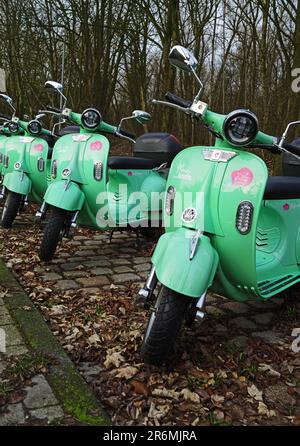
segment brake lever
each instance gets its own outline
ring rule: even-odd
[[[178,104],[169,103],[171,102],[164,101],[153,99],[152,102],[154,104],[156,104],[168,106],[172,108],[174,108],[178,110],[182,111],[187,114],[191,114],[189,108],[185,108],[177,105]]]
[[[57,116],[61,116],[61,113],[57,113],[52,111],[46,110],[38,110],[38,113],[41,114],[51,114]]]

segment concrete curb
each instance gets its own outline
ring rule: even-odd
[[[105,411],[89,388],[77,369],[53,335],[42,316],[33,304],[13,275],[7,268],[0,258],[0,283],[9,290],[12,297],[7,296],[3,298],[6,306],[17,326],[28,344],[34,352],[41,352],[54,358],[56,364],[51,366],[49,372],[46,377],[55,395],[66,412],[82,423],[94,425],[110,425],[110,420]]]

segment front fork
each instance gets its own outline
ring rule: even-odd
[[[153,293],[158,281],[155,270],[155,266],[152,267],[144,287],[139,290],[136,300],[137,305],[145,308],[146,309],[150,309],[153,299]],[[197,318],[201,320],[205,317],[205,313],[204,308],[205,308],[206,298],[207,292],[206,291],[200,296],[199,300],[195,299],[195,305],[192,306],[191,311],[193,314],[193,319]]]

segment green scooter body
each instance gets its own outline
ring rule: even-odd
[[[198,298],[209,289],[233,299],[241,301],[252,299],[267,299],[300,281],[299,257],[300,253],[300,199],[276,200],[263,200],[268,174],[264,161],[252,153],[233,147],[218,139],[215,147],[198,146],[186,149],[178,154],[173,161],[167,181],[166,190],[171,186],[175,188],[174,211],[171,217],[164,211],[165,234],[160,238],[152,258],[158,280],[167,287],[187,296]],[[237,228],[237,218],[239,206],[246,201],[253,205],[252,225],[249,233],[241,234]],[[185,221],[183,210],[194,208],[196,217],[190,222]],[[256,141],[270,144],[272,140],[270,136],[259,133]],[[191,240],[199,234],[194,255],[191,257]],[[215,120],[217,131],[221,128],[222,116],[218,114]],[[216,152],[216,158],[207,156],[209,152]],[[185,192],[186,200],[182,207],[181,200]]]
[[[144,203],[134,212],[135,203],[128,205],[127,197],[133,192],[143,191],[143,189],[156,190],[161,194],[165,189],[166,180],[156,171],[127,169],[121,170],[114,170],[108,169],[108,160],[110,144],[106,137],[97,133],[89,133],[83,130],[78,134],[72,134],[61,137],[54,147],[50,172],[54,172],[54,163],[57,167],[55,176],[51,174],[50,183],[45,196],[45,203],[69,211],[80,211],[78,218],[78,224],[98,228],[103,228],[119,226],[126,226],[148,220],[150,209],[149,203]],[[151,212],[155,213],[159,216],[162,209],[162,201],[151,208]],[[94,172],[97,166],[99,170],[97,176]],[[119,187],[120,183],[123,187],[121,194]]]
[[[47,172],[50,166],[50,160],[47,159],[49,147],[46,141],[41,138],[26,135],[24,136],[18,135],[9,137],[4,141],[3,150],[8,159],[7,167],[2,167],[4,176],[3,185],[9,190],[25,196],[29,196],[30,200],[38,203],[42,203],[42,198],[47,188]]]

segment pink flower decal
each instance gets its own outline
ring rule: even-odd
[[[133,172],[129,171],[128,174],[128,176],[132,176],[133,174]]]
[[[286,211],[288,211],[290,208],[289,204],[287,203],[283,205],[283,209]]]
[[[102,145],[101,141],[95,141],[90,144],[90,149],[94,151],[98,151],[101,150],[102,146]]]
[[[40,142],[38,145],[37,143],[34,147],[34,150],[37,152],[42,152],[43,150],[43,146]]]
[[[232,184],[238,186],[247,186],[251,184],[253,180],[253,172],[249,169],[245,167],[244,167],[239,170],[232,172],[231,176],[232,180]]]

